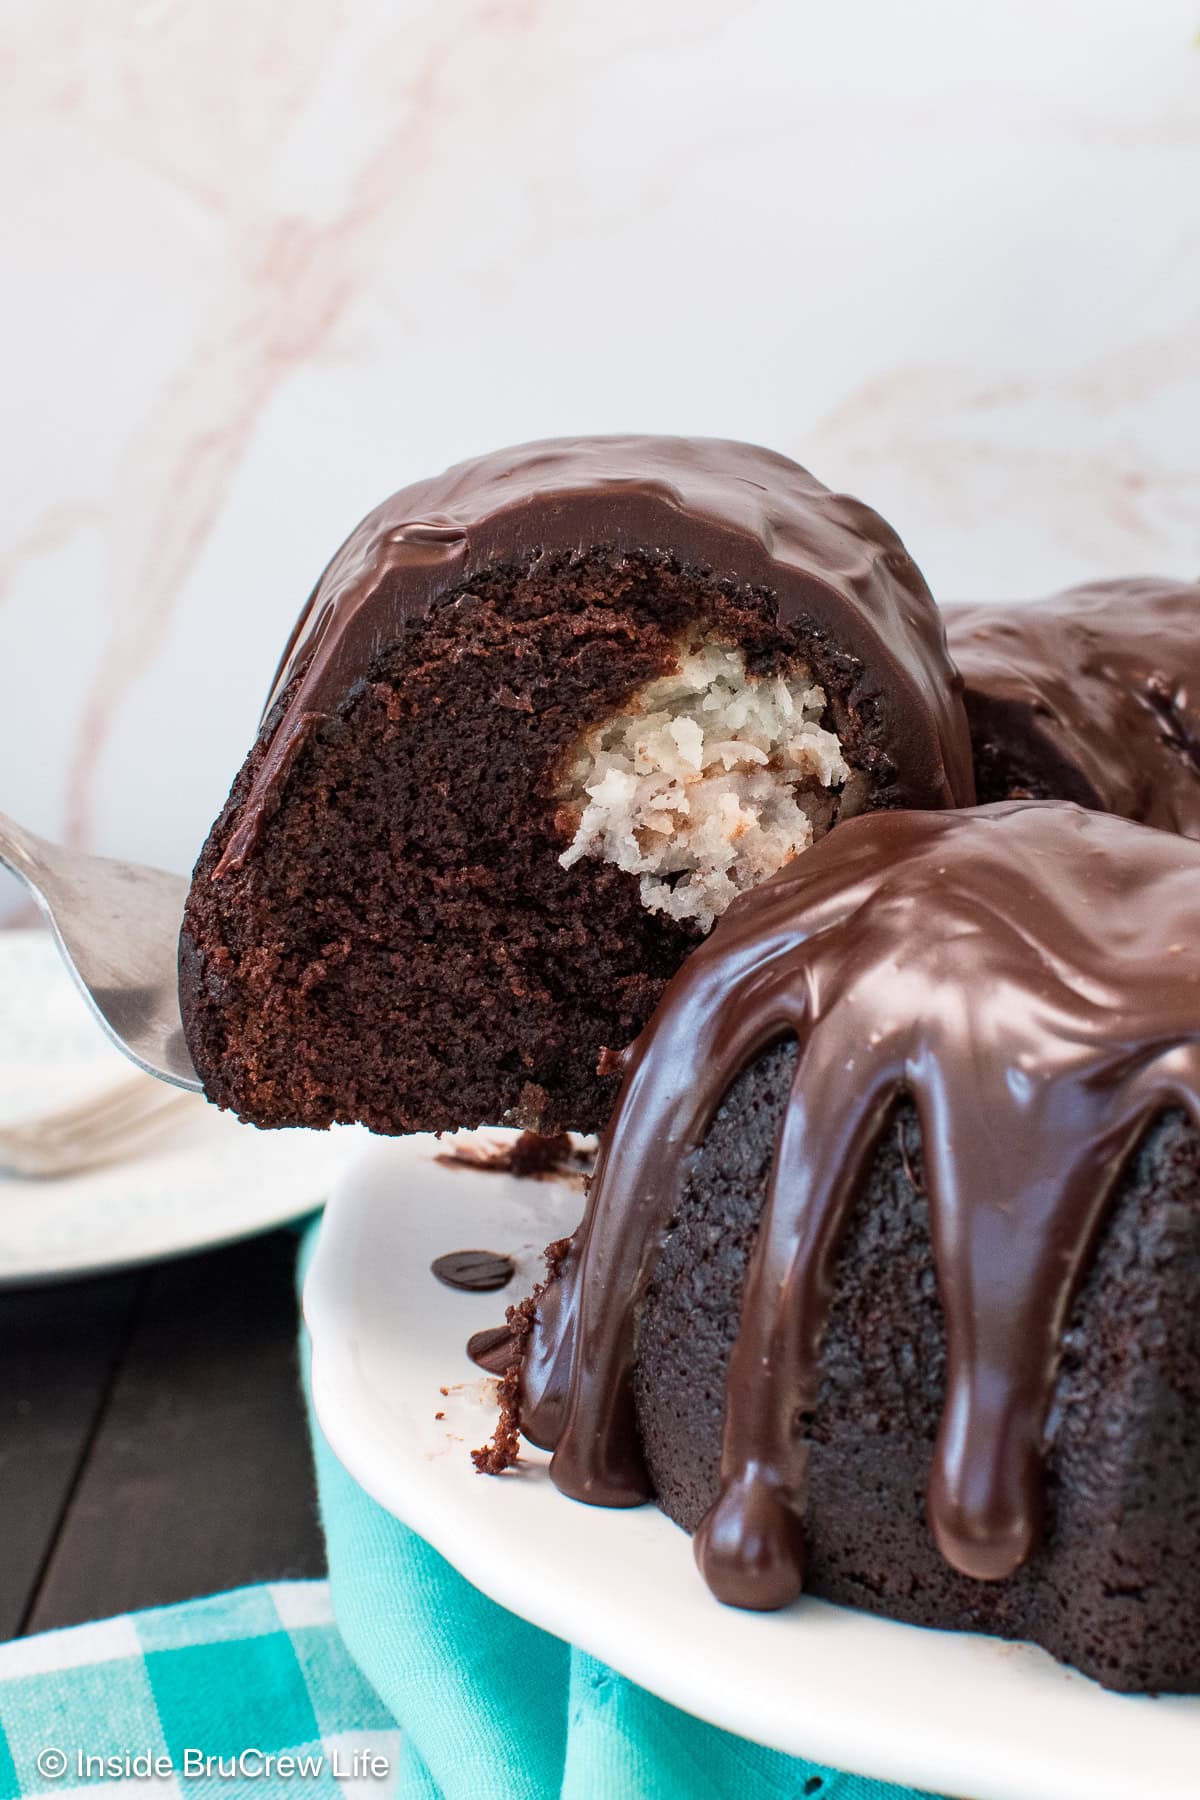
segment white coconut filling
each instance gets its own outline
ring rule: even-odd
[[[811,844],[830,806],[818,791],[838,788],[850,775],[837,735],[820,725],[828,704],[822,688],[803,676],[759,678],[748,675],[741,650],[716,643],[685,649],[677,671],[644,686],[628,709],[586,735],[563,790],[562,800],[579,815],[571,845],[558,860],[567,869],[583,858],[597,858],[640,877],[641,902],[650,910],[709,928],[737,894],[762,881]]]

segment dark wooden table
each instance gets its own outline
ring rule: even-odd
[[[297,1363],[296,1235],[286,1231],[207,1255],[90,1282],[0,1293],[0,1640],[256,1582],[322,1575],[325,1564]]]

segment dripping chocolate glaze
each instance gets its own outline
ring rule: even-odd
[[[909,792],[932,806],[969,803],[975,793],[959,683],[946,653],[944,630],[923,579],[892,529],[865,504],[830,491],[790,460],[761,448],[724,440],[647,437],[557,439],[520,446],[463,463],[392,496],[365,519],[328,565],[293,632],[266,711],[295,683],[214,878],[244,864],[300,750],[381,653],[440,600],[491,565],[518,565],[536,554],[593,549],[664,554],[742,585],[762,585],[775,593],[782,622],[808,620],[857,660],[892,729],[891,742]]]
[[[973,733],[1021,748],[1049,768],[1061,797],[1200,839],[1200,586],[1156,577],[1113,581],[1075,588],[1048,600],[1027,605],[959,605],[944,609],[951,651],[965,679],[967,707]]]
[[[765,1047],[790,1036],[799,1043],[796,1067],[728,1368],[720,1495],[695,1536],[697,1561],[719,1599],[757,1609],[787,1604],[804,1583],[805,1419],[817,1402],[820,1350],[842,1228],[894,1101],[906,1092],[917,1106],[948,1352],[948,1394],[927,1488],[930,1525],[941,1552],[960,1571],[985,1581],[1006,1578],[1028,1557],[1039,1532],[1044,1437],[1065,1319],[1119,1173],[1150,1120],[1168,1105],[1184,1106],[1200,1129],[1200,846],[1071,805],[1025,802],[941,814],[883,813],[852,820],[780,874],[738,900],[678,973],[630,1054],[582,1224],[563,1266],[541,1300],[523,1370],[522,1423],[530,1439],[553,1450],[552,1478],[565,1493],[597,1505],[635,1505],[651,1496],[636,1427],[632,1385],[638,1310],[696,1152],[733,1079]]]

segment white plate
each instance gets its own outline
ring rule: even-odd
[[[198,1102],[192,1116],[137,1158],[87,1174],[38,1182],[0,1176],[0,1285],[74,1278],[201,1250],[257,1234],[314,1210],[366,1140],[365,1132],[260,1132]],[[136,1073],[91,1018],[45,932],[0,930],[0,1127],[82,1100]]]
[[[467,1451],[488,1438],[495,1420],[494,1387],[464,1356],[470,1332],[502,1321],[506,1303],[528,1290],[540,1270],[542,1246],[575,1225],[581,1197],[568,1187],[437,1165],[429,1138],[373,1144],[331,1197],[305,1295],[317,1415],[339,1459],[376,1501],[428,1539],[468,1579],[505,1607],[584,1649],[683,1710],[763,1744],[849,1770],[975,1800],[1127,1800],[1131,1793],[1153,1793],[1156,1800],[1193,1800],[1200,1789],[1200,1702],[1113,1696],[1033,1647],[910,1627],[809,1600],[779,1615],[752,1615],[719,1607],[700,1580],[686,1535],[652,1507],[623,1511],[590,1508],[563,1498],[547,1479],[547,1456],[528,1448],[520,1471],[497,1480],[475,1475]],[[429,1274],[432,1257],[461,1247],[505,1250],[518,1257],[518,1278],[500,1295],[452,1293]]]

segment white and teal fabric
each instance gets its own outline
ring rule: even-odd
[[[400,1780],[400,1735],[393,1719],[353,1663],[334,1624],[328,1585],[322,1582],[266,1586],[0,1645],[0,1800],[67,1799],[99,1788],[129,1796],[192,1796],[194,1800],[282,1800],[289,1796],[390,1800]]]
[[[431,1547],[376,1505],[339,1464],[314,1424],[314,1445],[331,1581],[254,1589],[0,1647],[0,1800],[62,1800],[104,1784],[132,1800],[155,1793],[206,1800],[306,1800],[341,1794],[357,1800],[724,1800],[921,1800],[910,1791],[787,1757],[715,1729],[672,1708],[574,1648],[526,1624],[473,1589]],[[158,1759],[158,1773],[145,1777],[146,1759]]]

